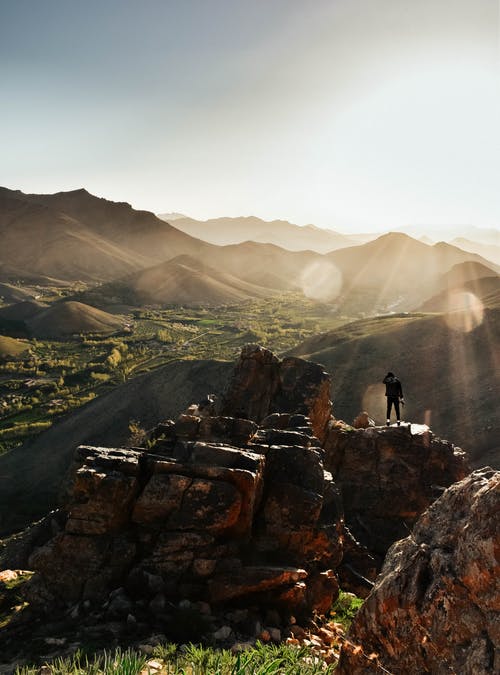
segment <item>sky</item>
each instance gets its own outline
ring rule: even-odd
[[[391,229],[418,224],[436,228],[459,224],[500,228],[500,29],[498,0],[169,0],[0,0],[0,185],[29,192],[49,193],[83,187],[97,195],[159,213],[176,211],[198,218],[250,215],[328,227],[345,232]]]

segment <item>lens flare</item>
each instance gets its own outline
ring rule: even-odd
[[[479,298],[471,292],[459,291],[450,294],[448,300],[448,309],[445,318],[447,325],[454,330],[466,333],[470,332],[482,323],[484,314],[484,308],[483,304]]]
[[[342,275],[335,265],[327,261],[317,261],[306,267],[302,272],[300,278],[300,285],[305,296],[311,299],[323,302],[331,302],[335,300],[341,291],[342,285]]]
[[[385,384],[381,383],[370,384],[366,389],[362,399],[362,409],[367,411],[374,420],[379,423],[383,420],[385,420],[386,412],[386,404],[387,400],[385,396]]]

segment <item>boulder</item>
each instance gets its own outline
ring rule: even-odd
[[[411,535],[395,544],[389,551],[381,573],[372,592],[357,615],[348,635],[348,643],[343,649],[337,672],[341,675],[354,675],[381,672],[384,668],[393,673],[458,673],[478,675],[500,672],[500,577],[499,573],[500,511],[500,473],[489,469],[482,469],[471,474],[445,491],[419,519]],[[371,654],[379,655],[371,661],[366,657]]]

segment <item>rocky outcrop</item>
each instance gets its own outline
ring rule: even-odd
[[[259,423],[271,413],[296,413],[308,416],[315,436],[323,441],[325,436],[326,426],[331,416],[330,385],[330,378],[321,365],[290,356],[280,361],[272,352],[257,345],[249,345],[244,347],[222,402],[221,414],[249,419]]]
[[[374,589],[355,619],[342,653],[338,674],[353,675],[382,672],[383,668],[395,674],[418,673],[478,675],[500,671],[500,579],[499,570],[500,548],[500,472],[484,469],[475,472],[451,487],[422,515],[410,536],[394,545],[390,550]]]
[[[149,433],[142,448],[78,447],[60,508],[0,549],[0,566],[34,570],[38,573],[26,584],[31,611],[51,611],[58,607],[79,622],[118,621],[122,630],[165,631],[174,636],[176,620],[172,607],[206,608],[220,614],[245,612],[256,624],[271,611],[275,620],[267,626],[289,630],[296,617],[305,621],[315,613],[327,614],[340,586],[367,597],[388,547],[408,532],[424,510],[450,485],[468,473],[463,453],[448,442],[435,438],[428,428],[418,426],[353,428],[332,418],[328,376],[320,366],[296,358],[280,360],[264,348],[245,347],[221,404],[209,397],[174,420],[164,421]],[[241,627],[241,635],[260,636],[254,625],[249,632]]]
[[[56,600],[64,602],[98,601],[120,586],[132,601],[138,593],[156,608],[170,601],[184,599],[207,601],[214,606],[243,601],[274,607],[302,616],[327,609],[339,591],[334,571],[342,557],[342,525],[336,502],[338,497],[331,475],[323,470],[322,451],[306,416],[273,414],[260,430],[253,421],[226,417],[203,418],[183,415],[175,422],[162,424],[150,435],[150,450],[78,447],[62,515],[63,529],[32,553],[28,564]]]
[[[356,429],[341,423],[331,423],[324,445],[325,453],[325,468],[330,471],[342,494],[345,522],[356,539],[381,563],[390,545],[399,539],[408,535],[417,519],[427,507],[441,495],[445,488],[465,477],[469,471],[464,453],[447,441],[436,438],[426,425],[410,425]]]

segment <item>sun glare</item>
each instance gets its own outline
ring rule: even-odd
[[[362,410],[368,411],[369,415],[379,422],[385,419],[386,411],[385,385],[381,383],[370,384],[366,389],[362,399]]]
[[[324,302],[330,302],[336,299],[340,292],[342,287],[343,276],[336,266],[329,262],[325,261],[317,261],[306,267],[302,272],[300,278],[300,284],[305,296],[311,299]]]
[[[448,310],[445,319],[448,326],[454,330],[466,333],[470,332],[482,323],[484,314],[484,306],[480,299],[471,292],[457,292],[451,293],[448,299]]]

